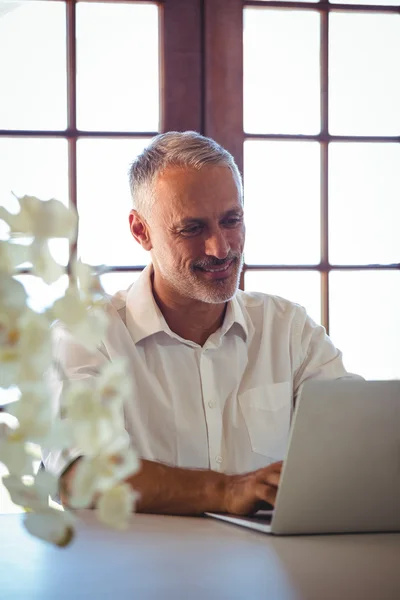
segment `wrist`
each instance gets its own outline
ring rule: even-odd
[[[226,492],[229,480],[229,476],[223,473],[219,473],[212,471],[211,472],[213,476],[212,478],[211,485],[208,489],[208,496],[206,504],[210,507],[209,511],[222,513],[226,512]]]

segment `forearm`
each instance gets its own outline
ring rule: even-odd
[[[209,470],[184,469],[142,459],[140,471],[127,480],[140,495],[136,508],[137,512],[179,515],[192,515],[201,514],[208,511],[213,512],[224,512],[224,502],[225,486],[227,475]]]
[[[178,515],[197,515],[208,511],[213,512],[225,512],[224,501],[225,487],[227,475],[209,470],[198,470],[173,467],[160,463],[141,459],[141,467],[139,472],[128,478],[128,482],[139,495],[136,507],[136,512]],[[79,458],[65,472],[61,478],[60,489],[60,496],[63,503],[67,506],[71,491],[74,474],[79,462]]]

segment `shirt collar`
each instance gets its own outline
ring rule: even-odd
[[[245,335],[245,339],[247,339],[249,331],[243,308],[239,300],[239,296],[240,292],[238,292],[228,303],[225,316],[224,321],[221,328],[221,337],[227,333],[235,324],[239,325]]]
[[[171,331],[155,301],[152,291],[151,277],[153,272],[153,265],[150,263],[142,272],[139,277],[128,290],[126,301],[126,324],[128,329],[135,344],[145,338],[162,331],[170,333]]]
[[[128,329],[135,344],[136,344],[145,338],[160,332],[164,332],[173,337],[180,339],[169,327],[156,302],[153,296],[151,278],[153,271],[153,265],[150,263],[142,272],[139,277],[128,290],[126,298],[126,324]],[[241,327],[247,340],[248,332],[248,325],[241,304],[236,295],[228,304],[224,320],[220,332],[221,337],[227,333],[233,326],[236,322]]]

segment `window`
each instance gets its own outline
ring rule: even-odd
[[[327,3],[271,2],[260,0],[244,2],[244,171],[247,224],[245,287],[285,296],[305,306],[312,317],[325,325],[337,346],[343,351],[346,367],[371,379],[400,378],[400,354],[398,342],[400,334],[400,245],[397,231],[400,218],[400,28],[399,1],[369,3],[360,10],[359,2],[344,7]]]
[[[12,205],[11,189],[17,194],[32,193],[44,199],[54,197],[77,206],[80,217],[78,253],[85,262],[112,267],[138,267],[146,263],[147,258],[129,234],[127,218],[131,203],[127,179],[129,164],[160,129],[159,7],[155,2],[119,3],[37,1],[7,3],[0,18],[0,53],[8,59],[2,62],[0,73],[4,91],[0,99],[0,161],[2,168],[1,196]],[[55,257],[67,262],[70,248],[58,246],[54,248]],[[115,278],[104,277],[105,285],[113,289]],[[24,277],[28,290],[35,282]],[[118,244],[104,244],[106,239],[118,240]],[[41,294],[45,304],[46,294]]]

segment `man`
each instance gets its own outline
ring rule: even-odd
[[[69,379],[95,377],[99,367],[121,355],[128,358],[134,393],[124,409],[126,428],[142,460],[141,471],[129,481],[140,494],[137,511],[175,514],[198,514],[209,511],[249,514],[275,501],[294,403],[302,383],[311,378],[338,378],[346,376],[341,356],[322,328],[310,319],[303,308],[281,298],[238,290],[245,238],[242,181],[233,157],[212,140],[193,132],[171,132],[157,136],[131,166],[130,182],[134,207],[129,216],[130,230],[136,241],[151,254],[152,263],[129,289],[114,296],[111,301],[112,326],[96,356],[90,355],[63,330],[58,333],[58,359]],[[67,494],[74,474],[74,465],[67,469],[68,460],[51,453],[45,462],[51,470],[62,473]],[[69,459],[80,454],[72,449]]]

